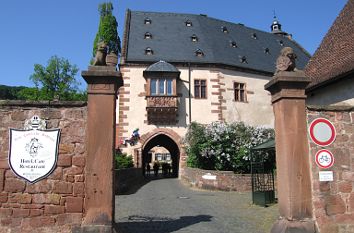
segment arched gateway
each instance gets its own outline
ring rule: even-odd
[[[144,165],[152,161],[150,157],[152,155],[149,153],[153,148],[158,147],[162,147],[166,149],[169,153],[171,157],[172,163],[172,173],[174,177],[178,177],[180,168],[184,169],[183,168],[183,164],[184,159],[179,159],[185,157],[183,148],[181,144],[181,137],[177,133],[172,130],[168,129],[156,129],[141,136],[140,143],[141,141],[142,159],[143,169],[144,173],[146,166]]]

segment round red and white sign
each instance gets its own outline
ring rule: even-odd
[[[311,122],[309,129],[310,136],[313,142],[320,146],[327,146],[333,143],[336,137],[336,133],[335,128],[332,123],[328,120],[323,118],[318,118]]]
[[[317,165],[321,168],[325,168],[323,169],[330,168],[334,163],[334,157],[332,153],[328,150],[323,149],[323,150],[318,151],[315,156],[315,160]]]

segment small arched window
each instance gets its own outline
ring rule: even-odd
[[[228,27],[222,26],[221,28],[223,33],[228,33],[229,32],[227,28]]]
[[[189,20],[188,19],[185,23],[185,24],[187,27],[191,27],[192,26],[192,22]]]
[[[253,39],[257,39],[257,34],[255,33],[253,33],[252,36]]]
[[[279,44],[282,46],[284,46],[284,42],[281,40],[280,39]]]
[[[248,62],[247,63],[247,58],[244,56],[240,56],[239,58],[241,59],[239,59],[241,63],[247,64]]]
[[[198,49],[195,51],[195,55],[199,57],[203,57],[204,56],[204,52],[200,49]]]
[[[145,24],[151,24],[152,22],[150,18],[145,18],[144,23]]]
[[[265,48],[264,51],[264,53],[269,54],[270,54],[270,52],[269,48]]]
[[[153,50],[149,47],[148,46],[145,50],[145,55],[153,55]]]
[[[197,42],[198,40],[198,38],[194,33],[191,37],[191,41],[193,42]]]
[[[237,48],[238,47],[236,42],[234,41],[230,41],[230,46],[234,48]]]
[[[152,34],[148,32],[146,32],[144,36],[144,39],[152,39]]]

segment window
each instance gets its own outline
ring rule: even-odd
[[[228,33],[228,31],[227,27],[223,26],[221,28],[223,33],[226,33],[224,34]]]
[[[185,24],[187,27],[191,27],[192,26],[192,22],[189,20],[188,19],[185,23]]]
[[[237,48],[237,45],[235,41],[231,41],[230,44],[231,47],[236,48]]]
[[[153,55],[153,50],[149,47],[148,46],[145,50],[145,55]]]
[[[145,18],[144,23],[145,24],[151,24],[151,19],[149,18]]]
[[[198,80],[194,80],[194,97],[197,98],[201,98],[199,99],[205,98],[203,99],[207,98],[206,95],[206,80],[202,80],[196,79]]]
[[[284,46],[284,42],[281,40],[280,39],[279,44],[282,46]]]
[[[198,38],[194,33],[191,37],[191,41],[193,42],[197,42],[198,40]]]
[[[171,79],[167,79],[161,78],[163,79],[151,79],[150,84],[150,93],[152,96],[161,95],[169,95],[169,96],[173,95],[173,80]]]
[[[144,39],[152,39],[152,34],[148,32],[146,32],[144,36]]]
[[[195,51],[195,55],[199,57],[203,57],[204,56],[204,52],[200,49],[198,49]]]
[[[246,95],[246,84],[243,83],[239,83],[235,82],[234,85],[234,100],[240,102],[247,102]]]
[[[239,60],[242,64],[243,63],[247,64],[248,62],[247,63],[247,58],[244,56],[239,56]]]
[[[257,39],[257,34],[255,33],[253,33],[252,36],[253,39]]]
[[[266,54],[270,54],[270,52],[269,48],[265,48],[264,51]]]

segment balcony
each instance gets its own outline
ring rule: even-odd
[[[178,100],[178,96],[148,96],[146,97],[147,101],[147,116],[148,124],[170,125],[175,125],[177,122]]]

